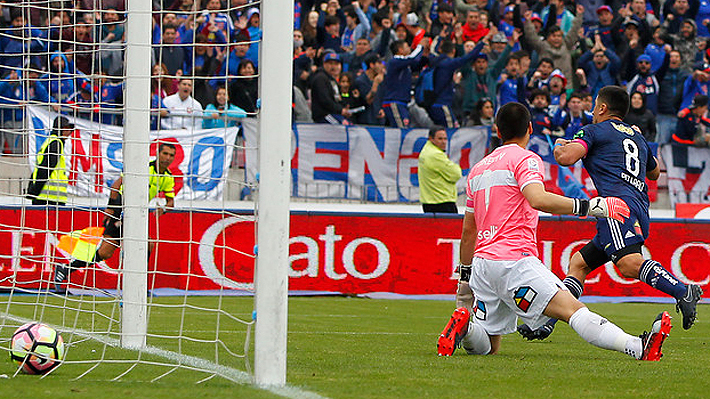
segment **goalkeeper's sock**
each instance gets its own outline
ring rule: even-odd
[[[684,298],[687,291],[687,287],[668,271],[658,262],[651,259],[648,259],[643,262],[639,271],[639,279],[649,285],[658,290],[674,297],[675,299],[680,300]]]
[[[639,359],[641,358],[643,350],[641,339],[626,333],[617,326],[601,316],[588,310],[588,308],[584,307],[574,313],[569,320],[570,327],[589,343],[600,348],[618,351]]]
[[[462,341],[462,345],[468,354],[483,355],[487,355],[491,350],[491,344],[490,339],[483,327],[473,322],[469,322],[468,332]]]

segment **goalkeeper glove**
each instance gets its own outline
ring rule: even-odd
[[[573,213],[581,217],[592,216],[599,218],[610,218],[623,223],[630,215],[630,211],[628,206],[622,199],[615,197],[595,197],[589,200],[583,199],[574,199],[574,204]]]

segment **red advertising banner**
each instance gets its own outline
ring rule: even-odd
[[[414,295],[454,294],[456,282],[453,270],[458,257],[461,217],[437,218],[420,215],[340,214],[294,213],[291,222],[290,259],[290,291],[320,291],[353,294],[380,292]],[[254,226],[252,216],[228,216],[205,212],[173,212],[162,216],[157,229],[153,219],[150,226],[151,237],[159,239],[149,263],[150,274],[148,280],[150,289],[167,288],[192,291],[226,289],[252,290],[254,255]],[[69,258],[56,247],[60,235],[98,223],[95,213],[65,210],[55,211],[25,210],[23,223],[21,209],[0,209],[0,288],[17,287],[38,288],[40,279],[51,279],[53,262],[69,263]],[[657,260],[684,282],[694,282],[708,289],[710,279],[710,223],[657,221],[651,224],[651,236],[646,243],[646,256]],[[588,242],[595,232],[594,221],[552,217],[541,220],[538,236],[541,260],[559,276],[564,276],[572,254]],[[585,287],[585,295],[618,297],[627,296],[656,297],[665,296],[642,282],[622,278],[612,264],[608,264],[590,275]],[[112,289],[117,287],[119,260],[118,251],[114,257],[89,271],[82,270],[73,274],[71,279],[89,287]]]

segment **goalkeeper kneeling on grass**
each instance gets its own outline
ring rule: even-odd
[[[69,274],[78,269],[110,258],[116,249],[120,247],[120,242],[122,235],[123,212],[122,205],[122,176],[112,186],[105,217],[103,222],[104,232],[93,259],[89,262],[77,259],[71,262],[70,266],[59,265],[55,267],[54,283],[56,288],[60,290],[60,285],[68,281]],[[149,164],[149,201],[156,197],[160,192],[164,193],[166,200],[165,208],[158,207],[155,212],[157,218],[174,206],[174,178],[168,168],[174,160],[176,152],[175,145],[168,143],[160,143],[158,158]],[[155,243],[149,242],[149,255],[152,251]]]

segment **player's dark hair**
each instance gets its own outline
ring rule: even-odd
[[[530,112],[526,106],[517,102],[509,102],[502,106],[497,113],[495,119],[495,123],[502,141],[505,142],[515,138],[520,138],[524,137],[528,129],[531,119]]]
[[[606,104],[610,114],[623,119],[627,115],[630,104],[630,98],[626,90],[618,86],[604,86],[598,93],[596,102]]]
[[[452,41],[448,40],[445,40],[441,43],[440,48],[440,54],[446,54],[455,53],[456,49],[455,45]]]
[[[372,64],[376,64],[381,62],[381,59],[379,55],[375,53],[370,53],[365,56],[363,62],[369,70],[369,67],[370,69]]]
[[[166,147],[176,150],[176,146],[172,143],[166,142],[161,142],[159,145],[158,151],[159,153],[162,152],[163,148]]]
[[[406,42],[405,40],[396,40],[390,44],[390,49],[393,55],[397,55],[397,54],[399,50]]]
[[[324,22],[324,27],[326,27],[326,28],[333,25],[340,24],[340,20],[337,16],[329,15],[325,17]]]
[[[440,131],[445,131],[445,129],[443,126],[437,125],[432,126],[429,131],[428,137],[432,139],[435,138],[437,132]]]

